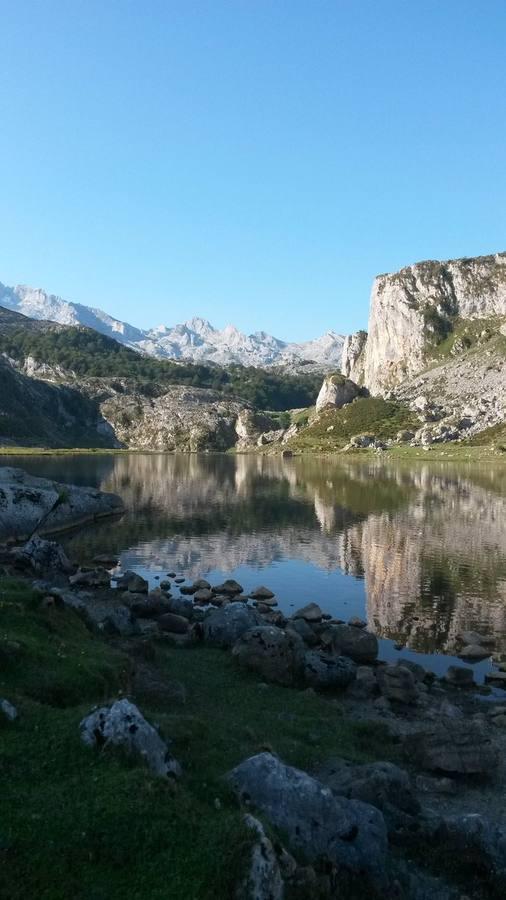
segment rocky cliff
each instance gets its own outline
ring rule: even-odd
[[[463,320],[496,320],[506,316],[506,253],[447,261],[426,261],[405,268],[396,273],[378,276],[373,285],[371,298],[368,335],[364,356],[364,383],[372,393],[384,393],[427,366],[437,352],[437,348],[449,338]],[[490,324],[499,331],[501,321]]]

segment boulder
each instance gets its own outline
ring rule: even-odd
[[[143,594],[138,594],[134,602],[130,604],[130,608],[133,614],[139,618],[158,618],[164,614],[172,611],[171,606],[171,600],[159,587],[149,593],[147,596]],[[127,596],[130,593],[126,592]]]
[[[255,833],[255,842],[250,852],[250,858],[246,875],[237,892],[237,900],[283,900],[285,894],[284,889],[284,883],[277,856],[272,843],[267,836],[262,824],[259,820],[248,814],[244,818],[246,826]]]
[[[387,834],[383,814],[372,805],[334,795],[331,790],[303,771],[285,765],[273,755],[264,752],[245,760],[228,774],[227,778],[240,798],[259,809],[275,827],[285,834],[291,847],[302,852],[308,861],[312,861],[322,857],[355,873],[365,873],[376,879],[383,880],[387,849]]]
[[[109,746],[120,747],[128,753],[139,757],[155,775],[177,777],[182,773],[179,764],[171,755],[165,742],[152,725],[148,723],[135,705],[125,698],[94,711],[81,721],[80,726],[81,739],[86,745],[100,749]]]
[[[360,394],[360,389],[358,385],[343,375],[339,374],[326,375],[316,401],[316,407],[317,413],[327,407],[340,408],[355,399]]]
[[[393,763],[383,761],[359,765],[355,765],[342,759],[338,758],[329,760],[320,767],[315,774],[318,779],[335,793],[341,796],[371,804],[382,811],[390,832],[411,823],[413,817],[419,813],[420,805],[412,789],[408,773]]]
[[[149,589],[149,583],[141,576],[137,573],[129,570],[116,579],[116,588],[130,591],[132,593],[148,593]]]
[[[343,655],[349,657],[359,664],[374,662],[378,655],[378,642],[376,636],[370,632],[350,625],[343,624],[329,626],[321,636],[323,645],[337,655]]]
[[[201,578],[194,581],[193,586],[194,587],[196,591],[203,589],[209,589],[211,588],[211,584],[205,579]]]
[[[12,536],[19,540],[25,540],[37,531],[40,535],[52,533],[80,524],[123,511],[122,501],[117,495],[103,492],[94,488],[63,484],[50,479],[31,476],[22,469],[10,467],[0,467],[0,505],[2,512],[0,519],[0,538]]]
[[[224,594],[230,596],[232,596],[243,593],[243,588],[236,580],[232,579],[227,579],[221,584],[213,587],[212,590],[215,594]]]
[[[305,652],[304,663],[304,679],[306,684],[312,687],[321,689],[332,688],[346,688],[356,679],[356,665],[349,657],[339,656],[333,656],[313,650]]]
[[[185,617],[170,612],[162,615],[157,619],[158,628],[162,631],[177,634],[187,634],[190,627],[188,619]]]
[[[249,595],[251,599],[256,600],[266,600],[274,598],[274,593],[270,590],[264,586],[259,586],[252,591]]]
[[[233,646],[242,634],[257,625],[262,624],[262,618],[256,611],[250,608],[242,602],[238,601],[229,603],[209,613],[204,620],[203,625],[204,638],[207,642],[227,648]]]
[[[426,770],[453,774],[488,774],[496,768],[499,754],[495,743],[479,723],[463,718],[440,716],[437,720],[409,735],[405,739],[405,748],[408,755],[413,761]]]
[[[37,574],[51,575],[68,574],[72,572],[74,568],[68,558],[62,546],[58,543],[35,536],[22,546],[14,551],[13,555],[16,565],[33,570]]]
[[[196,603],[205,604],[210,603],[215,596],[211,590],[207,588],[199,588],[194,594],[194,600]]]
[[[294,620],[298,619],[302,619],[310,623],[320,622],[322,619],[322,611],[318,604],[311,602],[295,612],[292,617]]]
[[[301,680],[304,662],[304,646],[301,637],[273,626],[263,625],[244,632],[234,645],[232,652],[239,664],[243,667],[257,672],[267,680],[285,685],[295,685]]]
[[[480,661],[485,659],[491,655],[490,649],[487,649],[480,645],[476,644],[477,645],[466,645],[458,653],[459,658],[465,660]]]
[[[397,665],[387,665],[378,667],[377,675],[377,679],[381,694],[390,701],[406,704],[411,704],[416,703],[418,697],[416,682],[413,673],[407,668]]]
[[[183,616],[189,620],[193,618],[195,611],[192,601],[181,597],[169,597],[168,604],[169,608],[168,611],[179,616]]]
[[[304,641],[310,647],[316,646],[319,642],[319,638],[309,624],[302,618],[297,619],[289,619],[287,625],[287,630],[296,632]]]

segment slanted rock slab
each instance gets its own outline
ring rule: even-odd
[[[268,753],[261,753],[244,761],[229,773],[227,778],[240,798],[257,808],[286,836],[290,846],[301,851],[310,862],[323,856],[355,873],[366,873],[376,879],[383,879],[387,850],[387,831],[382,813],[370,804],[335,796],[331,790],[303,771],[283,764],[278,758]]]

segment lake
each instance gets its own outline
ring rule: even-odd
[[[263,583],[275,592],[281,609],[288,614],[309,601],[317,601],[324,611],[346,620],[354,614],[364,618],[381,640],[381,658],[410,657],[441,674],[455,659],[456,635],[467,629],[496,636],[496,659],[506,658],[506,466],[424,463],[389,463],[380,458],[363,460],[298,457],[290,459],[249,455],[92,454],[88,455],[3,457],[1,464],[18,465],[34,474],[120,493],[127,509],[122,519],[104,521],[61,538],[71,558],[84,562],[99,553],[119,553],[122,567],[139,571],[154,585],[171,569],[191,579],[202,575],[214,583],[233,576],[249,591]],[[473,666],[479,680],[492,665],[489,660]]]

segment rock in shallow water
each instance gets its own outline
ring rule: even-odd
[[[303,771],[285,765],[270,753],[262,753],[245,760],[226,776],[241,799],[252,804],[265,814],[275,827],[284,832],[292,848],[301,850],[310,861],[323,856],[355,873],[366,873],[377,879],[383,877],[387,850],[387,833],[383,816],[379,810],[363,802],[335,796],[332,791]]]
[[[81,739],[87,746],[99,748],[111,745],[121,747],[129,753],[139,756],[155,775],[180,777],[181,771],[179,763],[172,757],[166,744],[155,729],[142,715],[137,707],[125,698],[105,707],[95,710],[80,722]]]
[[[340,625],[330,625],[322,634],[322,644],[330,649],[337,655],[343,655],[349,657],[359,664],[374,662],[378,655],[378,642],[376,636],[370,632],[350,625],[342,624]]]

